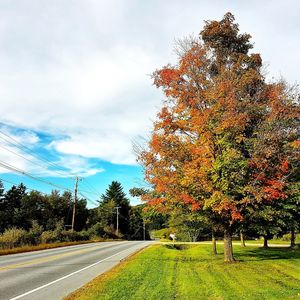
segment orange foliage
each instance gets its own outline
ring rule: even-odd
[[[164,209],[173,205],[185,205],[194,210],[201,210],[209,200],[217,195],[216,199],[210,202],[210,209],[231,224],[243,219],[242,211],[248,204],[263,203],[263,199],[269,202],[285,198],[286,176],[291,171],[290,162],[299,155],[300,139],[292,130],[299,119],[299,107],[288,100],[289,95],[288,88],[281,82],[274,84],[267,84],[261,71],[262,62],[259,54],[247,53],[252,46],[249,40],[251,35],[238,33],[238,26],[234,23],[234,17],[228,12],[221,21],[208,21],[198,39],[184,42],[176,66],[167,65],[153,74],[154,84],[162,89],[166,97],[164,105],[155,124],[148,150],[142,152],[139,159],[145,168],[145,178],[162,198],[146,199],[149,204]],[[286,145],[294,147],[298,152],[292,151]]]

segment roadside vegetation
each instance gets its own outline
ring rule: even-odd
[[[1,255],[14,254],[28,252],[41,250],[57,248],[75,245],[82,244],[92,243],[97,242],[101,242],[106,241],[102,239],[98,239],[96,240],[81,241],[67,242],[62,242],[52,243],[33,245],[26,245],[18,247],[10,248],[11,249],[5,248],[0,250],[0,257]]]
[[[77,199],[76,208],[74,230],[71,229],[73,206],[73,200],[71,192],[65,192],[61,195],[58,191],[54,191],[49,195],[43,194],[36,191],[27,192],[26,188],[22,183],[18,186],[12,186],[9,190],[5,191],[0,180],[0,254],[13,253],[47,248],[60,245],[66,245],[91,241],[101,241],[109,239],[137,239],[149,238],[146,227],[144,231],[142,213],[142,206],[131,207],[120,183],[113,181],[99,201],[98,207],[91,209],[87,209],[87,201],[84,199]],[[116,208],[118,206],[118,216]]]
[[[253,247],[244,248],[234,245],[236,263],[228,264],[223,261],[223,252],[219,246],[219,254],[214,256],[209,245],[155,245],[137,254],[110,271],[100,276],[85,286],[69,296],[64,300],[129,299],[222,299],[300,299],[300,250],[292,250],[284,248],[272,248],[268,249]]]

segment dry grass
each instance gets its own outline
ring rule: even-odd
[[[90,243],[99,242],[103,242],[106,240],[102,239],[97,239],[99,240],[80,241],[70,242],[63,242],[57,243],[45,244],[33,245],[35,246],[30,245],[19,247],[14,248],[10,249],[1,249],[0,252],[0,256],[10,254],[22,253],[27,252],[36,251],[40,250],[56,248],[68,246],[73,245],[85,244]]]

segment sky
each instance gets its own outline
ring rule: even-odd
[[[142,168],[137,164],[133,146],[135,142],[142,143],[150,134],[153,122],[164,98],[163,94],[153,86],[150,74],[155,70],[169,63],[177,63],[174,48],[175,40],[191,35],[197,36],[202,29],[205,20],[220,20],[228,10],[234,14],[241,31],[251,33],[255,52],[261,53],[266,69],[266,75],[269,80],[282,77],[292,84],[297,83],[300,66],[299,48],[300,4],[297,0],[269,1],[163,0],[105,0],[0,0],[0,176],[6,188],[24,181],[26,187],[48,193],[53,189],[73,189],[75,176],[80,176],[79,187],[81,195],[87,198],[89,207],[95,206],[95,202],[113,180],[120,181],[126,194],[131,187],[145,187]],[[140,202],[128,196],[134,205]],[[24,176],[22,172],[35,178]]]

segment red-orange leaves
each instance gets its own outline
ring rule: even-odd
[[[150,143],[151,146],[154,151],[157,152],[160,148],[161,143],[160,138],[158,135],[154,134],[152,137],[152,139]]]
[[[187,205],[191,205],[191,207],[192,211],[196,211],[200,209],[200,206],[198,202],[193,198],[186,194],[182,194],[182,197],[181,195],[184,204]]]
[[[282,162],[281,166],[279,167],[280,171],[284,174],[287,174],[289,171],[289,164],[287,160],[284,160],[286,161]]]
[[[286,195],[283,190],[285,186],[285,185],[282,181],[278,180],[268,180],[266,183],[266,185],[263,190],[263,191],[265,194],[265,200],[269,201],[282,199],[286,198]]]
[[[164,86],[166,87],[171,85],[173,83],[177,83],[180,78],[180,76],[178,70],[174,68],[168,66],[164,68],[155,72],[154,75],[154,83],[157,87]]]
[[[237,221],[241,221],[243,218],[237,207],[238,202],[235,201],[230,197],[219,191],[215,191],[212,195],[210,199],[206,201],[205,207],[211,209],[216,213],[224,217],[226,217],[231,224]]]

